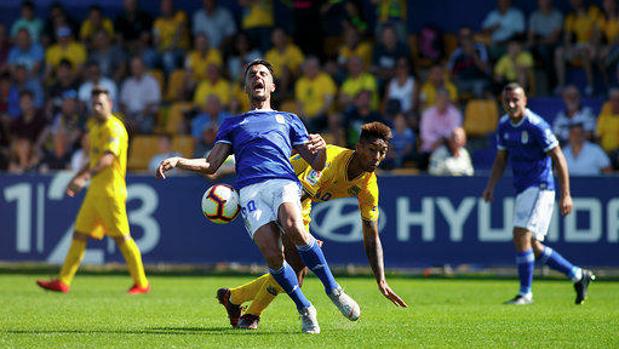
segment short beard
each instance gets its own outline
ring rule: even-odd
[[[250,98],[252,103],[256,103],[263,102],[267,100],[267,95],[257,96],[259,95],[251,95]]]

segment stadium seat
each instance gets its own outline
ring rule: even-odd
[[[449,58],[450,56],[453,52],[458,46],[458,39],[456,35],[452,33],[446,33],[443,35],[443,39],[446,57]]]
[[[162,91],[164,91],[165,81],[165,77],[162,71],[158,69],[153,69],[148,72],[148,73],[156,79],[159,85],[160,93],[160,95],[162,95]]]
[[[184,133],[185,131],[185,121],[184,113],[194,108],[193,103],[189,102],[176,102],[171,105],[165,124],[165,133],[175,134]]]
[[[148,169],[148,165],[151,158],[158,153],[158,136],[152,135],[137,135],[131,139],[127,168],[131,171],[144,171]]]
[[[194,141],[192,137],[188,135],[178,135],[173,138],[172,143],[172,150],[178,152],[185,157],[192,157],[194,149]]]
[[[173,71],[170,75],[168,84],[166,90],[165,96],[165,100],[169,102],[173,102],[178,101],[182,99],[182,93],[185,88],[185,83],[186,71],[182,69],[178,69]]]
[[[464,122],[464,128],[467,134],[472,137],[482,137],[495,131],[498,123],[498,107],[496,101],[493,99],[475,99],[468,102],[465,109]]]

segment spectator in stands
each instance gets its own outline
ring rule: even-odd
[[[263,53],[267,52],[270,47],[271,37],[271,32],[274,26],[273,1],[271,0],[239,0],[239,4],[242,8],[241,28],[248,34],[251,42],[256,43],[256,45]]]
[[[49,11],[49,16],[46,22],[43,30],[40,36],[40,43],[44,48],[48,48],[52,44],[56,42],[56,38],[55,36],[59,28],[64,27],[69,27],[73,32],[77,32],[79,26],[70,18],[65,9],[60,2],[53,2]]]
[[[199,34],[203,34],[207,37],[208,41],[213,48],[222,49],[230,43],[237,30],[235,22],[229,10],[219,5],[217,0],[203,0],[203,8],[194,13],[192,24],[192,30],[194,37]]]
[[[101,70],[98,63],[94,61],[89,61],[86,65],[86,78],[79,88],[79,92],[78,93],[79,99],[85,108],[90,109],[91,105],[90,101],[91,99],[91,92],[95,86],[100,86],[109,91],[109,97],[114,102],[118,102],[118,89],[116,83],[112,80],[102,75]],[[118,110],[118,106],[113,106],[114,110]]]
[[[376,112],[371,103],[372,97],[375,92],[365,89],[361,89],[355,96],[353,106],[344,112],[342,126],[340,130],[336,131],[336,137],[341,139],[343,137],[348,148],[353,148],[358,143],[362,125],[369,122],[378,121],[386,124],[390,126],[391,125],[380,113]]]
[[[328,125],[329,114],[331,113],[337,90],[335,83],[329,75],[322,71],[318,58],[314,56],[310,56],[305,61],[302,68],[303,74],[296,82],[295,89],[296,112],[303,120],[310,132],[319,132],[325,129]]]
[[[90,48],[92,46],[95,36],[98,32],[103,31],[108,34],[109,38],[114,36],[114,29],[112,21],[110,19],[103,16],[102,8],[97,5],[91,5],[88,16],[83,22],[80,29],[79,36],[80,40],[86,44]]]
[[[485,45],[475,42],[471,28],[467,27],[460,28],[458,37],[459,45],[452,53],[448,62],[448,68],[452,76],[460,94],[471,95],[477,98],[481,98],[488,89],[489,85],[490,66],[487,51]]]
[[[610,85],[614,81],[610,81],[611,74],[611,70],[614,70],[619,60],[619,11],[616,0],[604,0],[602,4],[603,13],[602,14],[599,21],[601,45],[599,49],[597,58],[598,64],[606,85]]]
[[[385,93],[385,101],[396,100],[399,102],[400,111],[404,113],[408,113],[417,107],[418,101],[417,102],[418,95],[418,88],[414,76],[411,75],[409,61],[406,57],[401,57],[396,61],[395,70],[395,76],[388,82]]]
[[[205,102],[202,105],[201,111],[191,120],[191,124],[190,133],[197,143],[202,137],[205,128],[211,124],[217,125],[221,125],[225,119],[232,116],[231,114],[224,110],[223,111],[222,105],[218,96],[214,94],[207,95]]]
[[[242,75],[245,65],[255,59],[261,57],[260,51],[254,48],[247,35],[245,32],[240,32],[235,36],[231,54],[227,59],[227,65],[228,71],[231,81],[236,82],[242,81]]]
[[[33,150],[37,155],[39,153],[42,145],[44,132],[47,125],[47,121],[41,110],[36,107],[34,103],[34,96],[32,92],[28,90],[25,90],[20,93],[20,97],[19,101],[20,105],[20,113],[19,117],[12,121],[11,128],[11,137],[25,139],[29,141],[33,148]]]
[[[370,107],[375,111],[378,107],[378,90],[377,83],[373,75],[367,72],[366,68],[364,66],[362,58],[355,56],[351,56],[348,60],[347,65],[348,71],[348,75],[342,84],[340,90],[339,102],[342,110],[346,110],[350,105],[359,92],[365,90],[370,92]]]
[[[273,66],[273,73],[279,80],[278,89],[281,96],[285,96],[291,87],[293,82],[299,74],[301,65],[304,60],[304,56],[299,47],[292,42],[282,28],[275,28],[272,33],[272,41],[273,47],[267,52],[265,57]]]
[[[372,63],[372,70],[379,79],[379,84],[383,85],[395,76],[396,66],[396,62],[401,58],[408,58],[410,55],[410,48],[402,42],[398,40],[398,37],[395,28],[390,25],[384,25],[382,31],[379,42],[375,44],[373,52]]]
[[[161,0],[161,16],[156,19],[153,26],[153,34],[155,45],[160,56],[162,67],[166,73],[170,73],[179,66],[180,61],[184,54],[184,52],[190,48],[190,41],[188,29],[188,21],[186,13],[182,10],[175,11],[172,0]]]
[[[555,52],[555,66],[558,84],[555,92],[559,93],[564,86],[566,81],[566,62],[580,62],[586,73],[587,83],[585,90],[586,95],[592,95],[594,82],[593,77],[592,62],[596,54],[596,48],[599,36],[599,22],[601,14],[598,8],[592,5],[587,8],[584,0],[571,0],[570,2],[573,9],[565,18],[563,30],[564,34],[563,42],[563,46],[558,47]]]
[[[11,78],[11,74],[7,71],[0,71],[0,128],[1,130],[4,125],[5,129],[9,122],[13,119],[9,113],[9,100],[11,89],[12,82]],[[2,135],[2,131],[0,130],[0,136]],[[0,142],[0,146],[2,145]]]
[[[89,148],[88,133],[84,132],[81,137],[80,142],[80,147],[74,151],[71,157],[70,169],[74,172],[76,172],[83,168],[87,164],[89,160],[88,154]]]
[[[563,90],[562,94],[564,105],[564,109],[560,111],[554,119],[553,124],[553,131],[562,145],[567,143],[571,126],[577,124],[581,125],[585,134],[587,140],[592,140],[595,131],[596,119],[590,107],[582,105],[580,93],[576,86],[572,85],[568,85]]]
[[[47,67],[46,76],[51,77],[62,59],[66,59],[70,61],[75,71],[80,73],[82,66],[85,62],[87,56],[86,49],[83,44],[74,41],[72,37],[72,32],[70,28],[65,26],[58,29],[56,33],[57,43],[50,46],[47,50],[45,59]]]
[[[604,173],[611,173],[612,169],[610,161],[603,149],[598,145],[587,141],[585,129],[582,124],[576,123],[569,126],[569,144],[565,148],[564,153],[570,175],[577,176],[584,176],[588,175],[592,176]]]
[[[62,103],[59,112],[55,113],[49,128],[47,129],[52,137],[60,133],[65,135],[68,148],[68,152],[79,146],[82,135],[85,131],[86,119],[80,109],[78,95],[75,90],[68,90],[62,94]]]
[[[194,99],[193,99],[195,106],[202,107],[206,100],[208,95],[213,94],[217,96],[225,109],[229,106],[231,99],[231,86],[228,80],[221,77],[220,71],[217,65],[213,64],[209,64],[207,67],[206,78],[200,82],[194,94]]]
[[[19,174],[35,171],[40,158],[34,149],[33,144],[29,139],[21,137],[14,137],[11,143],[9,156],[8,173]]]
[[[402,113],[397,113],[393,120],[392,135],[393,137],[390,143],[390,155],[388,153],[386,166],[398,168],[403,166],[406,161],[414,160],[413,159],[416,153],[416,138],[414,133],[408,124],[405,115]]]
[[[518,9],[511,6],[511,0],[497,0],[497,9],[493,10],[487,15],[482,23],[483,32],[490,35],[491,39],[490,53],[492,58],[499,58],[506,50],[506,45],[508,41],[524,33],[525,29],[525,18],[522,12]]]
[[[172,139],[171,135],[167,134],[160,134],[158,138],[158,150],[159,152],[150,159],[148,167],[148,171],[153,174],[156,172],[159,165],[162,161],[170,157],[177,156],[181,156],[181,154],[177,152],[172,150]],[[174,175],[179,174],[177,170],[170,171],[170,175]]]
[[[21,101],[21,92],[26,90],[29,91],[33,98],[34,108],[42,108],[44,103],[44,90],[38,78],[34,77],[30,77],[26,68],[24,65],[17,65],[13,70],[13,82],[9,90],[8,103],[8,112],[11,117],[15,118],[21,113],[20,109]]]
[[[404,0],[370,0],[376,7],[376,13],[377,23],[375,32],[377,36],[385,26],[389,26],[393,27],[400,41],[405,41],[407,38],[407,5],[408,1]]]
[[[8,35],[6,28],[4,24],[0,23],[0,70],[5,70],[6,66],[8,63],[9,53],[12,47]]]
[[[111,77],[113,80],[118,82],[122,80],[126,74],[126,62],[127,58],[126,51],[120,47],[111,43],[111,37],[107,31],[101,30],[93,34],[92,48],[89,51],[89,61],[96,62],[103,76]]]
[[[596,128],[596,134],[604,151],[609,155],[615,169],[619,169],[619,92],[619,88],[612,88],[609,92],[609,108],[604,108],[598,118]]]
[[[561,12],[553,7],[553,0],[538,0],[538,9],[531,14],[529,21],[527,41],[527,46],[538,59],[541,60],[544,73],[550,86],[555,86],[556,82],[556,77],[554,73],[554,62],[553,58],[555,49],[560,44],[563,19]]]
[[[39,37],[43,28],[43,23],[40,19],[36,17],[34,5],[33,1],[23,1],[21,7],[21,16],[13,24],[11,28],[11,37],[15,38],[20,29],[24,28],[28,30],[33,41],[38,43]]]
[[[325,40],[324,25],[325,19],[323,15],[324,1],[293,0],[289,6],[292,8],[293,40],[301,49],[307,55],[312,55],[317,57],[324,58],[324,38]],[[320,22],[320,26],[315,24]]]
[[[527,51],[522,50],[521,44],[516,40],[511,40],[508,45],[507,52],[499,59],[494,68],[494,79],[498,86],[503,86],[511,82],[516,82],[521,86],[528,90],[532,89],[531,83],[535,83],[533,76],[533,65],[534,63],[532,55]]]
[[[421,151],[429,155],[433,151],[440,146],[445,138],[449,137],[454,129],[462,125],[462,114],[450,101],[450,95],[448,91],[444,89],[438,89],[436,92],[436,100],[435,105],[425,110],[422,115],[420,127],[421,145]]]
[[[123,0],[123,10],[115,19],[114,24],[114,28],[117,35],[118,42],[122,44],[131,51],[135,50],[135,45],[143,32],[150,32],[152,28],[152,17],[146,12],[139,9],[138,4],[138,0]]]
[[[37,43],[32,42],[29,31],[25,28],[21,28],[17,33],[15,39],[15,45],[10,50],[8,56],[8,64],[13,67],[20,65],[25,66],[31,76],[38,76],[41,72],[42,65],[44,58],[44,49]]]
[[[445,71],[442,65],[434,65],[430,70],[428,74],[427,79],[421,86],[420,97],[421,111],[436,104],[437,90],[442,89],[447,90],[449,97],[449,101],[456,102],[458,98],[458,92],[456,87],[452,82],[447,79]]]
[[[74,92],[78,90],[79,86],[78,82],[72,69],[72,65],[70,61],[63,59],[58,66],[56,73],[56,77],[51,85],[46,90],[47,93],[45,103],[45,110],[48,115],[55,115],[61,108],[64,93],[68,91],[72,91]]]
[[[149,69],[153,69],[158,68],[159,64],[159,57],[157,52],[152,43],[152,35],[150,31],[143,31],[140,35],[138,40],[134,42],[133,56],[137,56],[141,57],[145,65]]]
[[[158,110],[161,99],[161,88],[157,80],[145,71],[144,63],[140,57],[133,57],[130,62],[131,76],[124,81],[121,89],[120,96],[121,111],[126,115],[126,120],[129,124],[129,129],[143,133],[151,133],[155,125]]]
[[[220,69],[222,68],[223,62],[222,56],[219,50],[209,44],[209,39],[203,32],[199,32],[194,37],[194,50],[190,52],[185,61],[185,67],[189,75],[194,79],[201,80],[206,77],[207,68],[209,64],[215,64]]]
[[[71,155],[66,133],[61,132],[53,134],[52,141],[53,145],[51,151],[49,150],[44,151],[42,158],[38,166],[39,172],[46,173],[50,171],[67,170],[70,168]]]
[[[344,28],[344,42],[339,51],[337,61],[341,68],[348,64],[348,60],[353,56],[360,57],[366,69],[370,67],[372,60],[372,48],[369,42],[362,40],[362,37],[359,31],[355,27],[352,26]]]
[[[457,126],[437,149],[433,151],[430,157],[428,170],[429,174],[437,176],[471,176],[475,173],[470,156],[466,148],[466,134],[463,128]]]

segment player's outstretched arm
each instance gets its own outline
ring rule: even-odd
[[[560,209],[561,214],[566,215],[571,213],[573,204],[571,196],[570,187],[569,176],[567,164],[563,153],[560,147],[557,146],[549,151],[549,155],[550,155],[556,167],[560,183],[561,188]]]
[[[317,171],[321,171],[324,169],[326,162],[326,143],[322,137],[318,134],[310,134],[308,142],[295,147],[299,154],[313,169]]]
[[[482,195],[483,199],[487,202],[491,202],[493,199],[494,188],[503,174],[506,167],[507,161],[507,151],[503,150],[498,150],[496,155],[488,182],[486,187]]]
[[[226,143],[216,143],[206,159],[202,158],[189,159],[180,157],[173,157],[163,160],[160,164],[156,172],[157,178],[165,179],[165,172],[169,171],[175,168],[179,168],[185,170],[210,175],[214,174],[231,152],[231,145]]]
[[[371,268],[373,272],[378,285],[379,291],[388,299],[398,307],[408,307],[407,303],[390,288],[385,278],[384,267],[383,250],[378,231],[378,225],[376,221],[362,220],[364,243],[365,251]]]

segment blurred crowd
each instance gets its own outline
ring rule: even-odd
[[[473,175],[472,151],[492,146],[492,133],[501,112],[499,92],[505,83],[515,81],[526,87],[529,96],[559,96],[564,102],[560,114],[552,116],[553,128],[565,147],[570,169],[575,174],[605,174],[619,167],[619,91],[617,87],[619,55],[619,9],[615,0],[603,0],[600,8],[583,0],[570,0],[571,12],[560,13],[550,0],[538,0],[538,8],[527,17],[509,0],[497,0],[495,9],[486,15],[479,31],[464,26],[456,33],[447,33],[429,24],[416,33],[408,32],[407,0],[323,1],[283,0],[237,0],[242,13],[233,13],[216,0],[204,0],[200,9],[192,14],[175,7],[173,0],[151,1],[148,5],[160,7],[154,18],[134,0],[123,0],[123,10],[114,18],[106,17],[104,9],[94,5],[80,24],[57,2],[46,17],[37,17],[34,2],[26,1],[21,4],[21,16],[9,26],[0,25],[0,170],[13,173],[40,172],[79,168],[87,159],[88,140],[86,136],[90,93],[94,85],[104,85],[112,94],[115,112],[124,119],[132,140],[159,134],[157,160],[164,154],[175,154],[172,139],[179,137],[191,139],[184,155],[203,156],[212,148],[218,125],[227,117],[249,109],[242,85],[244,64],[261,56],[273,63],[278,83],[273,106],[300,115],[311,132],[320,132],[328,142],[354,148],[363,123],[380,120],[393,128],[392,148],[382,167],[386,170],[402,169],[439,175]],[[290,9],[292,28],[276,27],[274,2],[281,2]],[[598,116],[581,102],[581,94],[608,99]],[[584,78],[582,86],[568,84],[568,72],[582,70]],[[143,156],[132,149],[129,157]],[[363,11],[370,2],[373,13]]]

